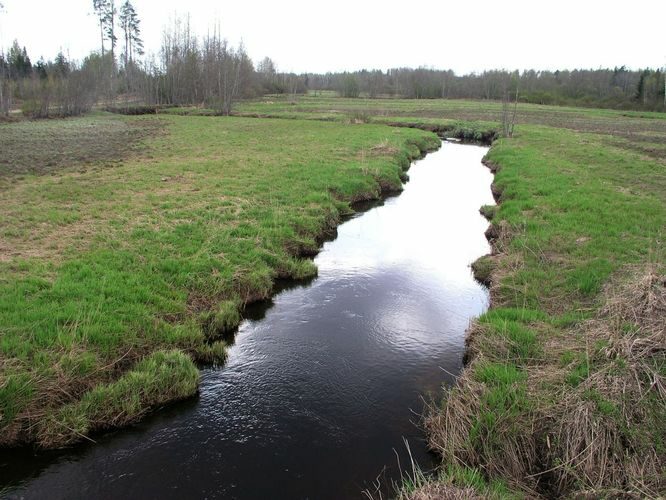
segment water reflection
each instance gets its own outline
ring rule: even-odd
[[[23,481],[12,495],[38,498],[116,498],[120,497],[329,498],[358,497],[380,474],[387,481],[399,477],[397,455],[403,467],[408,463],[402,438],[406,438],[417,461],[427,467],[432,463],[416,425],[424,393],[434,391],[460,369],[465,330],[471,318],[487,308],[487,292],[472,279],[468,264],[489,250],[483,234],[487,225],[477,208],[492,201],[490,173],[479,163],[486,148],[448,144],[413,166],[404,193],[341,225],[336,240],[327,243],[316,259],[320,276],[309,284],[281,292],[271,303],[256,306],[241,326],[224,369],[204,370],[199,400],[171,407],[133,428],[101,437],[97,445],[81,447],[63,454],[15,453],[0,470],[4,485]]]

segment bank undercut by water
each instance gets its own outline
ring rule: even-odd
[[[442,465],[434,477],[419,475],[399,495],[414,499],[437,498],[443,490],[453,497],[614,496],[653,497],[664,493],[666,389],[666,273],[662,241],[666,220],[664,165],[620,148],[609,147],[604,137],[542,127],[523,127],[516,138],[496,141],[485,161],[496,174],[493,190],[499,203],[497,209],[481,208],[492,224],[486,234],[493,246],[493,253],[473,263],[476,278],[490,285],[492,308],[478,319],[468,332],[467,366],[455,386],[446,391],[442,402],[434,404],[424,419],[431,448],[442,456]]]
[[[308,256],[316,253],[325,234],[332,232],[353,201],[378,198],[384,190],[399,190],[411,160],[440,145],[435,135],[415,130],[293,120],[159,116],[137,118],[101,114],[66,121],[60,129],[45,121],[2,124],[3,136],[28,133],[73,149],[74,162],[5,170],[0,178],[0,362],[0,444],[7,446],[30,443],[57,448],[86,438],[93,431],[134,422],[152,408],[195,394],[199,378],[195,362],[220,363],[226,356],[225,334],[238,325],[244,305],[271,296],[276,278],[305,278],[317,272]],[[134,154],[121,162],[88,161],[89,154],[67,134],[99,125],[125,130],[159,129],[162,134],[146,134]],[[19,159],[21,143],[9,141],[3,153]],[[34,157],[46,163],[49,155]]]

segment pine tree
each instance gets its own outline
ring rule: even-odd
[[[124,32],[125,44],[125,49],[124,58],[125,66],[133,61],[134,54],[143,55],[143,42],[140,35],[140,20],[135,9],[129,0],[125,0],[120,10],[120,14],[119,19],[121,28]]]
[[[120,26],[124,33],[125,48],[123,56],[125,69],[127,67],[129,58],[130,34],[130,19],[132,14],[133,8],[129,0],[126,0],[121,7],[120,12],[119,18],[119,22]]]
[[[118,40],[115,32],[117,10],[115,7],[115,0],[106,0],[104,12],[104,21],[106,37],[111,42],[111,50],[112,60],[115,66],[115,48]]]
[[[141,37],[140,20],[136,11],[133,11],[130,24],[131,31],[130,42],[130,60],[132,60],[133,54],[142,55],[144,54],[144,45],[143,41]]]
[[[42,57],[40,59],[35,66],[35,71],[40,80],[45,80],[49,77],[48,76],[47,64]]]
[[[105,41],[106,14],[108,7],[109,0],[93,0],[93,9],[98,18],[98,21],[100,29],[101,49],[101,54],[103,58],[105,54],[105,50],[104,39]]]
[[[639,81],[637,87],[635,98],[638,101],[642,101],[645,105],[646,97],[647,99],[646,92],[646,81],[651,71],[647,70],[642,71],[640,75]]]
[[[25,47],[21,49],[16,39],[9,51],[8,56],[9,74],[11,78],[18,79],[26,77],[30,75],[32,71],[32,65]]]
[[[67,60],[62,51],[60,51],[57,55],[54,61],[53,66],[54,72],[56,76],[63,78],[67,77],[71,71],[70,64]]]

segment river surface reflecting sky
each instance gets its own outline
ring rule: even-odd
[[[340,225],[336,240],[327,243],[315,259],[320,275],[308,284],[281,291],[271,302],[251,307],[236,336],[225,367],[203,370],[200,397],[169,407],[133,427],[97,437],[97,445],[84,445],[65,452],[37,454],[24,450],[0,456],[2,483],[14,487],[11,497],[44,498],[360,498],[362,489],[373,489],[377,480],[386,488],[409,465],[405,439],[415,460],[426,469],[434,465],[417,424],[425,396],[452,380],[461,368],[465,331],[471,319],[487,309],[488,292],[471,278],[470,263],[490,250],[483,234],[488,224],[478,213],[479,206],[493,203],[490,187],[492,175],[480,162],[488,148],[444,142],[443,148],[412,165],[404,192]]]

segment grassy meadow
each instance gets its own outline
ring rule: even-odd
[[[492,308],[469,329],[467,366],[456,385],[437,396],[424,420],[431,447],[442,456],[441,466],[435,474],[410,476],[398,496],[416,499],[468,494],[494,497],[654,495],[666,492],[666,428],[666,268],[663,242],[666,225],[666,114],[518,105],[514,138],[499,138],[501,103],[480,101],[345,99],[330,96],[268,97],[239,104],[234,118],[210,117],[208,110],[175,108],[155,116],[131,118],[102,114],[65,122],[71,127],[111,128],[120,136],[130,129],[127,152],[114,138],[96,146],[98,153],[59,152],[72,142],[51,138],[51,121],[0,125],[0,146],[17,159],[0,166],[0,329],[0,404],[3,445],[32,440],[45,446],[64,445],[99,427],[128,423],[150,408],[196,392],[198,374],[192,361],[219,362],[224,359],[224,333],[238,324],[243,304],[269,295],[276,277],[308,277],[317,272],[311,261],[298,257],[316,252],[319,237],[333,229],[352,201],[376,197],[381,189],[397,189],[409,160],[439,143],[429,130],[474,140],[495,140],[485,161],[496,174],[493,189],[500,205],[480,209],[493,222],[488,233],[494,252],[473,267],[491,288]],[[23,142],[42,137],[60,144],[56,164],[44,167],[51,154],[31,159],[20,150]]]
[[[50,448],[81,439],[93,430],[132,422],[150,408],[197,392],[198,373],[192,361],[223,362],[225,355],[224,334],[238,324],[243,304],[270,296],[276,277],[306,278],[317,273],[312,261],[299,257],[317,252],[319,238],[334,228],[341,215],[350,211],[350,201],[377,197],[382,189],[399,189],[409,160],[438,145],[436,136],[416,130],[316,122],[200,117],[125,117],[101,114],[79,119],[24,122],[0,125],[3,156],[11,161],[0,177],[0,363],[0,439],[5,446],[30,441]]]

